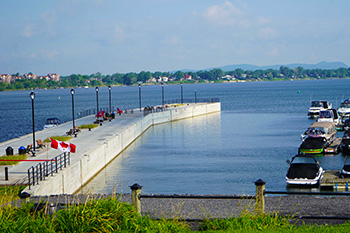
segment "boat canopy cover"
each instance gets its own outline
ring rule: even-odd
[[[288,170],[287,177],[288,179],[303,178],[311,179],[315,179],[317,174],[319,170],[319,165],[316,163],[292,163],[289,168]]]
[[[47,118],[46,123],[46,125],[56,124],[60,124],[60,120],[57,118]]]
[[[313,138],[307,137],[304,142],[300,145],[300,149],[319,149],[324,147],[326,140],[324,137],[317,137]]]

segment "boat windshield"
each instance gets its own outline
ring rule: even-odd
[[[322,102],[318,101],[312,101],[311,103],[311,107],[323,107],[323,106]]]
[[[332,115],[330,111],[321,111],[320,114],[320,118],[332,118]]]
[[[323,134],[327,134],[329,133],[329,129],[328,128],[318,127],[314,127],[310,128],[304,133],[309,134],[318,134],[316,135]]]
[[[350,108],[350,101],[346,101],[346,102],[341,103],[340,107],[346,108]]]
[[[56,118],[50,118],[46,120],[46,125],[55,125],[60,124],[60,120]]]
[[[311,164],[316,163],[315,159],[311,157],[295,157],[292,162],[293,164],[298,163],[306,163]]]

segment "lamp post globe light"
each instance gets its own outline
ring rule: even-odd
[[[111,104],[111,87],[109,84],[108,88],[109,92],[109,113],[112,113]]]
[[[76,90],[72,89],[71,89],[70,93],[71,91],[72,101],[72,113],[73,127],[73,133],[75,130],[75,123],[74,108],[74,97],[75,91]]]
[[[35,156],[35,126],[34,111],[34,105],[35,93],[33,91],[30,93],[30,97],[32,102],[32,118],[33,134],[33,156]]]
[[[99,106],[98,95],[99,88],[97,87],[95,88],[96,94],[96,98],[97,106],[97,110],[96,114],[98,114],[99,110]]]

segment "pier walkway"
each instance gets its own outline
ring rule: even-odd
[[[37,184],[27,188],[23,191],[33,195],[71,194],[77,191],[119,154],[150,127],[154,125],[217,112],[220,112],[221,108],[220,102],[214,102],[216,103],[176,104],[171,105],[163,111],[151,112],[146,115],[139,110],[129,111],[120,115],[116,114],[115,119],[103,121],[101,126],[91,129],[81,129],[77,136],[68,141],[76,146],[76,153],[71,153],[70,158],[70,165]],[[45,147],[36,151],[35,156],[28,155],[27,159],[32,161],[23,161],[15,165],[8,166],[8,180],[5,180],[5,166],[0,166],[0,185],[11,185],[22,184],[27,185],[28,181],[28,169],[38,164],[40,160],[52,159],[63,152],[51,148],[48,142]],[[47,137],[60,136],[64,136],[72,127],[72,122],[68,122],[52,128],[39,131],[35,133],[35,139],[41,139],[43,142]],[[0,153],[6,154],[6,148],[12,147],[16,155],[20,146],[26,146],[33,143],[32,133],[24,136],[4,142],[0,143]],[[74,121],[76,126],[87,124],[91,124],[96,120],[95,116],[91,115]]]
[[[116,115],[116,118],[111,121],[104,121],[101,126],[96,127],[90,131],[87,129],[82,129],[77,136],[68,141],[76,145],[76,153],[71,153],[71,163],[83,156],[84,156],[84,152],[88,151],[95,147],[102,142],[108,137],[111,137],[121,131],[127,126],[132,124],[135,121],[143,117],[143,112],[136,111],[132,114],[128,114]],[[46,147],[40,149],[36,149],[36,153],[34,157],[29,153],[27,153],[27,160],[33,160],[33,162],[20,162],[16,165],[0,166],[0,185],[26,184],[28,175],[27,174],[27,170],[32,166],[34,166],[40,162],[34,160],[40,160],[51,159],[63,152],[50,147],[50,143],[45,143]],[[51,128],[35,132],[35,138],[43,140],[49,137],[56,136],[65,136],[68,131],[72,128],[72,122],[68,122],[52,128]],[[26,146],[33,143],[33,134],[28,134],[11,140],[0,143],[0,149],[1,155],[4,155],[7,147],[12,147],[15,155],[16,153],[17,155],[19,146]],[[75,125],[79,126],[85,124],[91,124],[96,120],[95,116],[91,115],[75,121]],[[4,168],[8,167],[8,174],[9,181],[5,180]]]

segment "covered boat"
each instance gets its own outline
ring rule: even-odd
[[[316,138],[318,137],[322,137],[326,139],[329,143],[332,143],[336,138],[336,133],[335,124],[332,122],[325,122],[321,121],[323,122],[314,122],[301,136],[301,137],[303,141],[308,137]]]
[[[44,129],[49,128],[53,128],[51,127],[57,126],[61,124],[61,121],[57,118],[48,118],[46,121],[45,126],[44,124]]]
[[[317,100],[319,101],[311,101],[311,105],[308,111],[308,114],[309,118],[318,118],[321,110],[325,110],[330,109],[332,108],[332,104],[327,101],[321,101]]]
[[[337,109],[329,109],[327,110],[321,110],[319,116],[318,122],[334,122],[336,126],[342,124],[341,119],[338,114],[336,110]]]
[[[314,137],[307,137],[302,143],[299,148],[299,153],[304,154],[320,154],[324,153],[324,149],[328,147],[331,144],[323,137],[318,137],[312,138]]]
[[[291,161],[287,160],[287,162],[289,166],[286,177],[286,181],[287,185],[306,185],[310,186],[319,185],[319,183],[323,177],[324,170],[323,169],[319,164],[314,156],[310,155],[303,155],[297,154],[299,155],[294,156]]]

